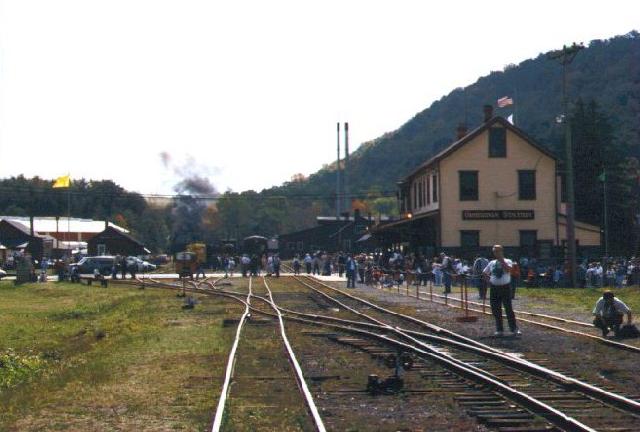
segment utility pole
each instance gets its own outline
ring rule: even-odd
[[[607,185],[607,180],[606,169],[604,167],[602,177],[603,184],[604,214],[604,239],[605,253],[605,257],[609,257],[609,240],[608,236],[609,232],[608,225],[608,208]]]
[[[560,50],[549,53],[548,58],[558,61],[562,66],[562,99],[563,119],[565,139],[565,176],[567,197],[566,208],[566,218],[567,258],[569,267],[571,287],[577,287],[577,281],[576,244],[575,235],[575,204],[572,143],[570,117],[568,112],[567,89],[567,69],[579,51],[585,47],[582,44],[578,45],[574,43],[568,47],[566,45]]]

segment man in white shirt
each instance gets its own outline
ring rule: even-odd
[[[516,320],[512,305],[511,286],[510,287],[511,275],[512,261],[504,257],[504,251],[502,245],[494,245],[493,252],[496,259],[490,261],[483,271],[484,276],[489,279],[490,289],[490,303],[496,326],[495,336],[502,337],[503,333],[502,306],[504,306],[505,312],[512,335],[517,336],[522,335],[517,326]]]
[[[597,302],[593,310],[594,320],[594,326],[601,329],[603,339],[612,330],[614,331],[614,335],[617,337],[623,320],[623,315],[626,314],[628,324],[632,324],[632,315],[628,306],[623,302],[615,297],[613,292],[607,290]]]

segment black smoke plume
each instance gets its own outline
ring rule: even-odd
[[[204,241],[209,237],[203,228],[203,218],[207,205],[207,200],[219,196],[219,192],[207,176],[220,171],[215,168],[205,167],[197,163],[193,157],[188,157],[184,165],[177,165],[173,163],[174,158],[167,152],[161,152],[159,156],[164,166],[173,172],[180,180],[172,187],[179,196],[175,198],[172,211],[171,248],[174,253],[183,249],[190,243]]]

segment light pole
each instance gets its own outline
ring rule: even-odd
[[[565,176],[567,200],[566,205],[566,220],[567,258],[569,267],[571,287],[577,287],[577,279],[575,228],[575,201],[574,186],[572,145],[570,117],[568,112],[567,91],[567,72],[568,66],[573,60],[577,54],[585,46],[574,44],[568,47],[566,45],[560,50],[549,53],[548,58],[559,61],[562,66],[562,105],[564,120],[565,150]]]

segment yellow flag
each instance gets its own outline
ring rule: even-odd
[[[63,176],[59,177],[54,181],[53,188],[66,188],[70,187],[70,183],[71,179],[70,180],[70,175],[65,175],[67,176]]]

